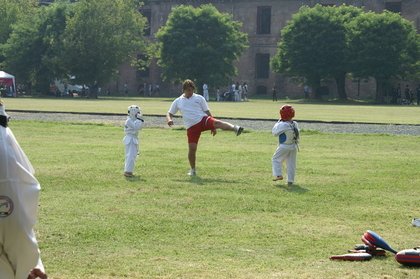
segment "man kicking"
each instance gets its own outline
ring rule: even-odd
[[[187,129],[188,145],[189,146],[188,157],[191,168],[187,175],[196,176],[196,157],[197,145],[202,131],[211,130],[212,135],[215,136],[217,132],[216,129],[234,131],[238,137],[242,132],[244,128],[239,126],[213,118],[206,101],[203,96],[194,93],[196,88],[194,82],[188,79],[183,82],[182,88],[183,92],[181,96],[174,100],[166,116],[167,123],[170,127],[174,125],[173,118],[176,113],[180,111],[183,117],[184,125]]]

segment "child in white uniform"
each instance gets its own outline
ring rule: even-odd
[[[8,126],[8,122],[9,118],[5,111],[3,104],[0,99],[0,279],[17,279],[36,278],[47,279],[40,256],[40,253],[33,228],[37,219],[39,191],[40,191],[40,184],[34,176],[34,170],[30,162]]]
[[[288,184],[291,185],[294,183],[295,174],[296,170],[296,162],[297,156],[299,135],[299,131],[297,122],[292,120],[295,115],[295,111],[292,106],[288,105],[283,105],[280,110],[280,119],[274,126],[271,133],[279,139],[279,144],[272,158],[272,172],[274,177],[273,181],[283,180],[283,173],[282,168],[283,162],[286,162],[287,168],[287,176]]]
[[[125,137],[123,138],[123,142],[125,146],[125,159],[124,176],[128,177],[132,177],[136,159],[139,151],[139,141],[138,136],[139,130],[141,130],[144,124],[144,122],[140,108],[136,105],[132,105],[128,107],[128,116],[124,126]]]

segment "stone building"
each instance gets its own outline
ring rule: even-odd
[[[181,4],[197,6],[210,3],[214,5],[219,11],[232,14],[234,20],[243,22],[242,31],[247,33],[249,38],[249,47],[236,63],[238,70],[238,76],[234,77],[232,82],[247,82],[250,90],[250,95],[262,95],[269,94],[272,87],[276,86],[281,97],[303,97],[303,84],[292,80],[274,72],[270,69],[269,62],[271,58],[276,52],[277,44],[280,39],[280,30],[286,25],[288,20],[304,5],[313,6],[317,4],[326,5],[337,5],[344,4],[362,7],[366,10],[370,10],[380,12],[386,9],[399,13],[404,17],[413,22],[415,27],[420,31],[420,0],[300,0],[160,0],[151,0],[141,9],[142,14],[149,20],[149,27],[146,31],[146,37],[152,41],[156,40],[154,36],[160,27],[164,25],[172,8]],[[130,92],[142,92],[143,88],[148,92],[150,84],[154,85],[159,84],[161,92],[167,95],[179,95],[179,86],[162,82],[160,77],[161,71],[154,61],[147,70],[140,72],[127,65],[121,66],[119,79],[111,84],[111,91],[120,91],[123,84],[127,81]],[[365,97],[375,91],[374,81],[346,80],[346,89],[349,97]],[[335,88],[334,81],[327,81],[325,85],[329,90],[331,96],[335,96]],[[210,93],[212,89],[210,84]]]

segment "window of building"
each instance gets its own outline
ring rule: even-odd
[[[385,9],[392,12],[397,13],[401,13],[401,5],[402,7],[401,1],[397,2],[386,2],[385,5]]]
[[[257,34],[270,34],[271,32],[271,7],[269,6],[260,6],[258,7],[257,8]]]
[[[39,3],[41,5],[48,5],[52,4],[54,0],[40,0]]]
[[[270,62],[270,56],[269,54],[261,53],[257,53],[256,56],[255,60],[255,64],[256,70],[255,68],[256,78],[260,79],[264,79],[269,78]]]
[[[266,95],[267,93],[267,87],[263,85],[258,85],[256,88],[256,94],[259,95]]]
[[[151,34],[151,10],[149,9],[144,9],[140,10],[140,12],[147,20],[146,24],[147,24],[145,29],[144,30],[144,35],[146,36],[150,36]]]
[[[137,70],[136,73],[136,77],[139,78],[148,78],[150,74],[150,71],[148,66],[146,66],[141,70]],[[144,61],[146,61],[147,57],[143,54],[137,54],[137,60]],[[141,63],[140,61],[139,63]]]
[[[417,32],[419,35],[420,31],[420,17],[417,17],[416,22],[417,28]]]

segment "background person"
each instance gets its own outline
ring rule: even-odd
[[[276,86],[273,86],[272,91],[272,99],[274,103],[274,101],[277,102],[278,100],[277,95],[277,91]]]
[[[203,85],[203,96],[204,98],[208,103],[209,99],[209,95],[208,86],[205,82]]]
[[[242,91],[243,99],[244,101],[248,101],[248,86],[246,82],[244,82],[242,86],[243,93]]]
[[[123,86],[124,94],[126,96],[128,96],[128,85],[126,81]]]
[[[417,101],[417,105],[420,105],[420,84],[419,84],[416,89],[416,95]]]
[[[239,88],[239,82],[237,82],[235,83],[234,96],[234,101],[236,102],[240,101]]]
[[[187,175],[196,176],[196,154],[198,142],[202,132],[210,129],[213,136],[217,133],[216,129],[234,131],[238,137],[243,131],[242,127],[235,125],[213,118],[204,97],[195,93],[194,94],[196,87],[193,81],[188,79],[183,82],[182,88],[183,92],[181,96],[174,100],[166,116],[167,123],[170,127],[174,125],[173,118],[176,113],[180,111],[183,117],[184,124],[187,129],[188,143],[189,148],[188,157],[191,168]]]
[[[8,122],[9,118],[5,111],[5,107],[0,99],[0,279],[31,279],[38,278],[45,279],[47,278],[41,258],[37,242],[33,228],[37,220],[38,204],[40,185],[34,175],[35,171],[26,155],[22,149],[8,126]]]

